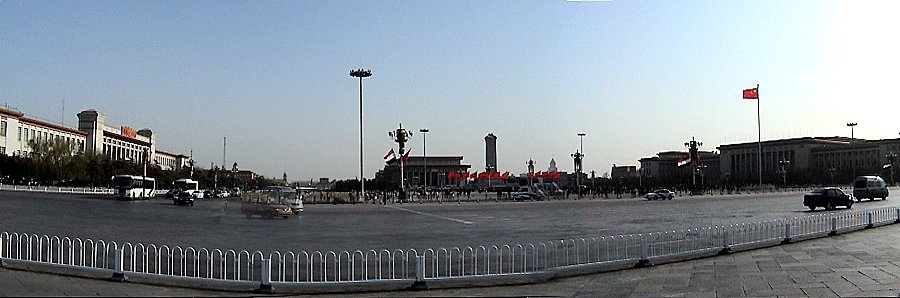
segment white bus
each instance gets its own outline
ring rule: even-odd
[[[149,177],[126,175],[115,175],[112,179],[116,199],[123,200],[146,200],[152,198],[155,194],[155,179]]]
[[[190,193],[194,199],[203,199],[203,192],[199,188],[199,182],[191,179],[183,178],[185,179],[179,179],[173,182],[173,189]]]

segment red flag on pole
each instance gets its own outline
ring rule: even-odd
[[[759,99],[758,94],[758,88],[753,88],[751,89],[744,89],[743,92],[743,99]]]

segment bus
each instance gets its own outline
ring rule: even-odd
[[[191,179],[183,178],[185,179],[179,179],[173,182],[173,189],[180,191],[184,191],[190,193],[194,199],[203,199],[203,193],[199,187],[199,182]]]
[[[155,194],[155,179],[150,177],[127,175],[115,175],[112,179],[116,199],[121,200],[146,200],[152,198]]]

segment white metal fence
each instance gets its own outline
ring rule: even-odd
[[[0,190],[5,191],[33,192],[54,193],[83,194],[114,194],[113,190],[108,188],[89,188],[67,187],[43,186],[33,186],[11,185],[6,185],[0,184]]]
[[[833,212],[776,220],[638,234],[589,237],[530,243],[426,249],[422,251],[411,249],[382,250],[273,252],[223,250],[138,243],[119,243],[99,240],[5,232],[0,234],[0,257],[4,260],[20,260],[73,268],[100,268],[126,275],[133,273],[157,276],[171,276],[224,281],[258,281],[264,286],[272,283],[317,284],[355,284],[374,281],[407,280],[423,282],[463,278],[488,279],[499,276],[545,272],[561,272],[586,265],[599,267],[592,272],[604,271],[603,265],[643,265],[655,262],[666,262],[670,259],[702,257],[734,250],[776,245],[886,224],[900,222],[900,207],[887,207],[878,209]]]

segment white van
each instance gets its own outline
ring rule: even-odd
[[[888,187],[884,180],[880,177],[876,176],[859,176],[854,180],[853,187],[853,196],[859,201],[866,198],[873,200],[876,198],[886,199],[889,195]]]

